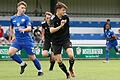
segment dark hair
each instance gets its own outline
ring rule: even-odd
[[[106,20],[110,22],[110,19],[108,19]]]
[[[60,9],[63,8],[67,9],[68,8],[64,3],[60,2],[59,1],[56,5],[56,9]]]
[[[23,6],[27,7],[27,3],[23,1],[20,1],[17,5],[18,8],[20,5],[25,5]]]

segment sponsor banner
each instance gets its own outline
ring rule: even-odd
[[[101,59],[105,58],[105,53],[106,51],[105,46],[73,46],[73,52],[76,59]],[[11,60],[9,54],[8,56],[8,52],[9,46],[0,46],[0,60]],[[42,47],[37,47],[34,49],[35,55],[36,53],[37,58],[42,59],[47,59],[43,57],[42,54]],[[109,54],[110,59],[114,59],[112,58],[116,59],[119,59],[120,57],[120,55],[116,53],[114,49],[113,49],[109,51],[110,55]],[[19,51],[17,53],[20,57],[24,59],[28,59],[28,54],[23,50]],[[61,51],[61,53],[63,58],[68,58],[68,55],[64,49]],[[51,50],[48,52],[51,53]]]

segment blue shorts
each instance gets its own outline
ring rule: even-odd
[[[110,48],[117,46],[118,44],[117,40],[111,42],[110,41],[108,42],[106,42],[107,47]]]
[[[19,50],[25,50],[28,55],[32,55],[35,54],[34,47],[34,43],[31,41],[19,41],[15,40],[11,45],[11,47],[17,48]]]

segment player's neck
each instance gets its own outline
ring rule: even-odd
[[[61,17],[63,16],[58,13],[56,13],[56,14],[59,19],[63,18]]]
[[[50,21],[46,21],[48,25],[49,23],[50,25]]]
[[[20,16],[25,15],[19,12],[18,11],[16,15],[19,16]]]

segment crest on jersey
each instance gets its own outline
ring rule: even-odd
[[[20,26],[20,23],[18,21],[17,26]]]
[[[29,25],[31,25],[30,21],[28,24]]]
[[[24,20],[26,19],[21,19],[22,22],[26,21]]]
[[[16,22],[16,20],[13,20],[13,22]]]

